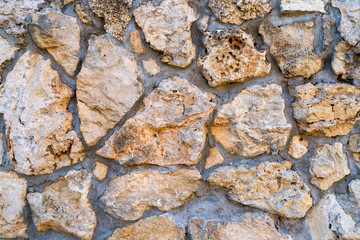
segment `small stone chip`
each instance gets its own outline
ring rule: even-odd
[[[291,141],[290,144],[288,152],[289,155],[296,159],[300,159],[301,158],[307,153],[309,144],[308,141],[303,139],[299,136],[294,136]]]
[[[109,167],[104,164],[100,162],[96,162],[96,165],[94,171],[93,169],[93,173],[99,180],[103,180],[106,177],[108,169],[108,168]]]
[[[157,74],[161,71],[160,67],[158,66],[155,59],[149,58],[151,59],[145,60],[143,60],[143,65],[147,72],[152,76],[156,75]]]
[[[132,48],[133,52],[138,54],[142,54],[146,53],[146,51],[142,46],[142,42],[140,34],[140,31],[137,30],[130,33],[130,41]]]

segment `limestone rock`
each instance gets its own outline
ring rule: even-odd
[[[322,67],[322,62],[320,57],[313,52],[314,48],[313,44],[314,38],[314,34],[312,33],[314,26],[314,22],[299,23],[295,23],[287,26],[275,27],[268,21],[264,21],[260,26],[259,31],[266,44],[270,46],[270,52],[274,55],[279,66],[282,72],[286,78],[301,77],[308,78],[319,71]]]
[[[220,221],[216,220],[208,219],[192,219],[189,223],[188,231],[192,240],[210,240],[214,239],[221,240],[280,240],[292,240],[291,236],[285,236],[280,234],[277,229],[275,225],[273,220],[267,215],[247,212],[241,216],[241,219],[234,221],[235,220],[224,219]]]
[[[210,153],[208,157],[207,156],[206,161],[205,168],[207,169],[216,165],[219,164],[223,163],[224,159],[219,151],[217,147],[214,147],[210,149]]]
[[[316,12],[326,13],[325,9],[324,9],[326,5],[328,2],[328,0],[282,0],[280,5],[282,13],[286,13],[305,12],[311,12],[318,11]]]
[[[136,223],[123,228],[119,228],[114,231],[113,235],[106,240],[150,240],[185,240],[185,233],[184,229],[177,227],[175,222],[171,216],[164,215],[159,216],[155,216],[145,219],[141,220]]]
[[[322,45],[323,50],[324,50],[330,47],[333,42],[334,42],[335,36],[334,26],[336,25],[336,20],[333,16],[327,15],[323,15],[322,19],[323,21],[323,47]],[[332,52],[333,52],[332,48],[331,51]]]
[[[26,203],[25,198],[27,191],[27,182],[25,179],[19,178],[15,173],[11,172],[6,172],[0,171],[0,238],[27,238],[27,225],[24,221],[22,214],[24,208]]]
[[[135,31],[130,33],[130,41],[132,48],[133,52],[138,54],[142,54],[146,53],[146,50],[142,47],[142,43],[140,33],[141,32],[137,30]]]
[[[319,188],[324,191],[331,187],[334,182],[338,181],[347,175],[350,174],[350,170],[348,166],[347,158],[343,151],[343,146],[341,142],[337,142],[332,145],[326,144],[320,147],[316,148],[316,155],[310,159],[310,167],[309,172],[312,177],[311,182]]]
[[[77,78],[77,95],[80,124],[80,129],[87,144],[91,146],[95,145],[101,138],[105,136],[108,130],[113,128],[123,117],[129,110],[142,94],[142,84],[137,80],[141,78],[141,74],[133,55],[128,52],[124,49],[115,45],[104,35],[97,37],[92,37],[89,42],[87,57]]]
[[[224,23],[228,23],[240,25],[245,21],[257,18],[261,18],[265,17],[265,15],[271,11],[271,7],[268,0],[210,0],[209,6],[215,14],[220,21]]]
[[[160,67],[158,66],[155,59],[149,58],[151,59],[145,60],[143,60],[143,65],[147,72],[152,76],[156,75],[157,74],[161,71]]]
[[[93,13],[90,8],[87,1],[85,0],[81,0],[77,2],[75,6],[75,10],[79,18],[83,23],[88,24],[93,24]]]
[[[0,112],[4,114],[6,128],[6,132],[9,143],[10,158],[13,161],[16,171],[27,175],[52,173],[54,169],[66,166],[82,161],[85,157],[83,146],[72,126],[73,116],[67,109],[70,99],[74,93],[68,86],[61,82],[59,75],[56,71],[52,69],[50,60],[46,60],[38,53],[32,53],[28,51],[20,58],[14,68],[7,76],[6,82],[0,87]]]
[[[87,197],[91,184],[91,175],[85,170],[73,170],[68,172],[65,177],[61,177],[56,183],[46,187],[42,193],[37,192],[28,194],[27,199],[33,213],[33,218],[38,231],[46,231],[51,229],[72,234],[86,240],[91,239],[96,226],[96,217],[91,205],[88,201]]]
[[[360,235],[354,231],[355,229],[355,221],[348,215],[345,212],[337,201],[335,195],[331,194],[328,194],[320,200],[320,202],[313,208],[309,212],[306,217],[305,221],[308,226],[310,230],[309,232],[312,239],[337,239],[358,240],[360,239]]]
[[[358,134],[350,136],[349,141],[350,150],[353,152],[358,153],[360,153],[360,134]]]
[[[32,17],[32,21],[30,25],[30,32],[34,40],[39,47],[48,51],[61,66],[65,69],[66,73],[73,77],[79,60],[78,56],[80,49],[80,30],[76,18],[63,14],[59,12],[46,9],[44,11],[37,13]]]
[[[228,152],[232,154],[238,154],[244,156],[255,156],[273,151],[277,151],[285,146],[290,133],[291,125],[287,120],[284,114],[285,105],[282,96],[282,88],[278,85],[272,84],[264,87],[256,85],[243,90],[236,96],[232,102],[223,105],[221,109],[217,113],[211,130],[216,140],[221,143]]]
[[[335,74],[340,75],[341,78],[344,79],[356,80],[360,80],[360,67],[359,58],[358,60],[360,53],[360,45],[357,47],[353,47],[345,42],[346,41],[342,41],[336,46],[335,50],[335,54],[332,63],[331,67]]]
[[[96,162],[95,168],[93,172],[93,173],[99,180],[103,180],[106,176],[107,175],[108,167],[104,164],[100,162]]]
[[[346,0],[332,0],[332,6],[340,9],[341,15],[341,21],[340,25],[338,29],[341,34],[342,38],[348,43],[353,46],[357,46],[360,47],[359,42],[360,44],[360,1]]]
[[[360,207],[360,179],[356,179],[356,180],[351,181],[349,185],[349,191],[353,193],[357,202],[358,202],[358,206]]]
[[[208,26],[209,21],[210,17],[209,15],[204,15],[206,16],[200,17],[202,18],[198,20],[197,25],[200,31],[205,32]]]
[[[37,9],[38,11],[38,6],[43,4],[46,0],[0,0],[0,28],[5,30],[6,33],[15,37],[22,43],[25,43],[24,35],[27,31],[27,26],[28,18],[34,14]]]
[[[105,20],[105,28],[106,32],[110,33],[113,37],[122,42],[125,40],[125,35],[127,27],[131,19],[131,14],[130,9],[132,8],[132,4],[133,0],[89,0],[89,4],[93,12],[97,14],[99,17],[103,17]]]
[[[360,110],[360,90],[354,86],[343,84],[324,84],[315,86],[310,83],[304,85],[300,85],[295,88],[290,90],[295,97],[295,100],[292,105],[293,109],[293,115],[297,122],[301,130],[309,134],[316,135],[324,135],[327,137],[332,137],[342,135],[347,135],[351,130],[356,122],[359,118]]]
[[[191,64],[196,55],[196,50],[195,46],[192,42],[191,35],[191,26],[194,21],[196,21],[197,17],[194,10],[189,5],[189,0],[163,0],[159,6],[154,6],[154,2],[150,2],[135,9],[134,14],[136,22],[142,29],[144,33],[146,41],[149,42],[152,48],[158,51],[165,52],[162,61],[170,65],[184,68]]]
[[[198,163],[205,143],[207,131],[206,125],[210,114],[213,110],[215,106],[214,100],[215,96],[209,93],[203,92],[197,87],[191,84],[185,79],[176,76],[163,80],[160,84],[143,102],[143,108],[133,117],[127,120],[121,128],[116,132],[113,135],[97,153],[100,156],[117,160],[122,164],[132,165],[145,164],[153,164],[164,166],[178,164],[193,165]]]
[[[293,137],[290,143],[288,154],[292,156],[293,158],[298,159],[302,158],[308,151],[308,147],[309,145],[308,141],[303,139],[298,135]]]
[[[207,55],[199,58],[198,65],[201,69],[210,86],[214,87],[225,84],[236,82],[244,82],[247,78],[265,76],[270,72],[271,67],[270,63],[266,63],[266,52],[256,50],[252,36],[240,29],[229,29],[225,30],[217,30],[213,32],[207,32],[203,40],[203,43],[207,50]]]
[[[232,199],[243,204],[258,208],[265,211],[290,218],[300,218],[304,217],[307,211],[312,205],[312,199],[310,195],[310,190],[301,180],[298,174],[294,171],[290,170],[292,163],[288,161],[283,163],[271,162],[264,162],[254,167],[248,167],[244,165],[234,166],[228,166],[220,167],[210,174],[207,180],[213,185],[224,187],[228,190]]]
[[[14,59],[15,55],[19,49],[18,47],[14,46],[11,45],[6,39],[1,36],[0,37],[0,83],[2,80],[2,74],[5,69],[7,64]],[[1,15],[0,18],[1,20]],[[1,6],[1,2],[0,4]]]

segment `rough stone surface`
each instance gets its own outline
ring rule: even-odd
[[[0,171],[0,238],[24,238],[28,237],[26,232],[27,230],[27,225],[24,221],[22,214],[25,206],[25,198],[27,191],[27,182],[25,179],[19,178],[15,173],[11,172],[6,172]]]
[[[51,229],[72,234],[86,240],[91,239],[96,226],[96,217],[91,205],[88,201],[87,197],[91,184],[91,175],[85,170],[73,170],[68,172],[65,177],[61,177],[56,183],[46,187],[42,193],[37,192],[28,194],[27,199],[33,213],[33,219],[38,231],[46,231]]]
[[[333,16],[327,15],[323,15],[322,19],[323,21],[323,46],[323,50],[325,50],[329,47],[330,47],[333,42],[335,38],[334,27],[336,24],[336,20]],[[333,52],[333,50],[330,51]]]
[[[225,84],[236,82],[242,82],[251,77],[258,77],[267,75],[270,71],[271,67],[270,63],[266,63],[266,52],[256,50],[252,36],[240,29],[229,29],[227,30],[218,30],[211,32],[207,32],[203,40],[203,43],[207,50],[207,55],[199,58],[198,65],[201,69],[210,86],[214,87]]]
[[[268,21],[264,21],[259,28],[259,32],[263,38],[266,44],[270,46],[270,52],[274,55],[279,66],[282,72],[286,78],[301,77],[308,78],[319,71],[322,67],[322,62],[320,57],[314,53],[314,48],[313,43],[315,38],[313,33],[314,23],[310,21],[305,23],[295,23],[287,26],[275,27]]]
[[[208,219],[194,219],[189,222],[188,232],[189,232],[191,240],[210,240],[214,239],[219,240],[273,240],[293,240],[290,236],[285,236],[280,234],[276,228],[273,220],[268,216],[264,214],[248,213],[244,214],[240,220],[235,221],[227,219],[224,219],[220,221],[216,220]]]
[[[149,58],[151,59],[145,60],[143,60],[143,65],[147,72],[152,76],[156,75],[157,74],[161,71],[160,67],[158,66],[155,59]]]
[[[185,232],[183,228],[177,227],[175,222],[171,216],[164,215],[151,217],[140,221],[134,224],[128,226],[124,228],[119,228],[115,230],[113,234],[108,240],[154,240],[185,240]]]
[[[210,153],[208,157],[207,156],[206,161],[205,168],[207,169],[216,165],[223,163],[224,159],[219,151],[217,147],[214,147],[210,149]]]
[[[271,11],[271,7],[268,0],[210,0],[209,5],[215,15],[221,22],[235,24],[239,25],[245,21],[257,18],[261,18],[265,17],[265,15]]]
[[[199,182],[201,178],[199,171],[190,169],[181,169],[170,173],[162,173],[157,170],[150,171],[134,172],[116,178],[110,181],[109,186],[101,198],[105,205],[105,210],[113,216],[119,218],[126,220],[136,220],[142,217],[144,212],[152,207],[155,207],[162,211],[167,211],[180,206],[197,190]]]
[[[202,18],[198,20],[197,25],[200,31],[205,32],[208,27],[209,21],[210,20],[210,16],[208,15],[202,17],[200,17]]]
[[[360,134],[357,134],[350,136],[349,141],[349,147],[350,151],[357,153],[360,153]]]
[[[47,9],[34,15],[33,15],[31,24],[30,25],[30,32],[33,39],[40,48],[46,49],[65,70],[69,75],[73,76],[77,67],[78,61],[79,61],[78,56],[80,49],[80,29],[75,18],[57,11]]]
[[[310,83],[304,85],[300,85],[293,89],[291,89],[291,93],[295,96],[295,100],[292,105],[293,109],[293,115],[297,122],[301,130],[308,134],[317,135],[324,135],[327,137],[332,137],[342,135],[347,135],[351,130],[356,122],[359,118],[360,108],[360,90],[354,86],[343,84],[321,84],[316,86]]]
[[[310,195],[310,190],[301,180],[299,176],[295,171],[291,170],[292,163],[288,161],[283,163],[271,162],[264,162],[254,167],[249,167],[245,165],[220,167],[214,170],[209,176],[207,180],[213,185],[224,187],[228,190],[230,197],[234,200],[243,204],[258,208],[265,211],[290,218],[300,218],[304,217],[309,208],[312,206],[312,199]]]
[[[360,207],[360,179],[356,179],[356,180],[351,181],[349,185],[349,191],[354,194],[354,196],[357,202],[358,202],[358,206]]]
[[[309,145],[308,141],[303,139],[298,135],[293,137],[290,143],[288,154],[292,156],[293,158],[298,159],[302,158],[308,151],[308,147]]]
[[[318,11],[316,12],[326,13],[325,9],[324,9],[326,5],[328,2],[328,0],[282,0],[280,5],[282,13],[306,12],[311,12]]]
[[[285,146],[290,133],[291,126],[288,122],[284,114],[284,100],[281,95],[282,91],[281,86],[274,84],[264,86],[256,85],[243,90],[236,96],[232,102],[223,105],[221,109],[216,114],[215,120],[211,130],[216,140],[222,144],[226,150],[232,154],[236,153],[243,156],[255,156],[273,151],[277,151]]]
[[[2,74],[5,69],[6,68],[8,63],[13,60],[19,48],[15,46],[12,46],[6,39],[1,36],[0,37],[0,82],[2,82]]]
[[[360,52],[360,45],[357,47],[353,47],[345,42],[346,41],[341,41],[337,46],[335,49],[335,54],[331,66],[334,73],[338,75],[343,79],[356,80],[360,80],[360,64],[359,60]]]
[[[95,168],[93,172],[93,173],[99,180],[103,180],[106,176],[107,175],[108,167],[104,164],[100,162],[96,162]]]
[[[0,112],[4,114],[6,128],[6,132],[9,143],[10,158],[13,161],[16,171],[27,175],[51,173],[57,168],[64,167],[83,160],[85,157],[83,146],[72,127],[73,116],[67,109],[70,99],[73,95],[73,91],[61,81],[58,73],[52,69],[50,60],[45,60],[41,55],[27,51],[19,60],[12,71],[8,75],[6,81],[0,88]]]
[[[136,22],[142,29],[144,33],[146,41],[150,43],[151,47],[156,50],[164,53],[162,61],[170,65],[184,68],[191,64],[192,61],[195,57],[196,48],[191,39],[191,25],[197,18],[194,9],[190,8],[188,0],[165,0],[158,6],[154,6],[154,2],[150,2],[135,9],[134,14]]]
[[[142,54],[146,53],[146,50],[142,47],[142,43],[140,33],[141,32],[137,30],[135,31],[130,33],[130,41],[132,48],[133,52],[138,54]]]
[[[193,165],[198,163],[205,143],[207,131],[206,125],[210,114],[213,110],[215,106],[214,99],[214,95],[202,91],[197,87],[191,84],[185,79],[176,76],[163,80],[160,84],[143,102],[143,108],[133,117],[127,120],[121,128],[106,142],[104,147],[97,151],[97,154],[103,157],[114,159],[123,164],[135,165],[140,164],[153,164],[164,166],[178,164]]]
[[[331,187],[334,182],[338,181],[350,173],[350,168],[349,170],[347,158],[343,151],[343,146],[341,142],[337,142],[332,145],[326,144],[320,147],[316,148],[316,152],[315,156],[309,159],[310,165],[309,172],[312,177],[311,182],[315,185],[322,190],[326,190]]]
[[[94,13],[91,11],[90,6],[89,6],[87,1],[85,0],[80,0],[76,3],[75,10],[79,18],[83,23],[88,24],[93,24],[93,17]]]

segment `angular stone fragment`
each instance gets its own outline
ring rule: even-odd
[[[328,0],[282,0],[281,3],[280,8],[281,6],[281,12],[287,14],[285,13],[305,12],[317,12],[326,13],[325,9],[324,9],[326,5],[328,2]]]
[[[64,5],[67,5],[76,1],[77,0],[64,0]]]
[[[284,112],[285,105],[282,96],[282,88],[278,85],[272,84],[264,87],[256,85],[243,90],[236,96],[232,102],[223,105],[221,109],[217,113],[211,130],[216,140],[221,143],[228,152],[232,154],[238,154],[244,156],[255,156],[273,151],[277,151],[285,146],[291,129],[291,124],[287,122]]]
[[[345,42],[346,41],[342,41],[336,46],[335,50],[335,54],[332,63],[331,67],[335,74],[340,75],[341,78],[345,80],[345,79],[354,80],[360,80],[360,64],[359,60],[360,52],[360,45],[357,47],[353,47]]]
[[[288,154],[292,156],[293,158],[298,159],[302,158],[307,152],[308,150],[308,145],[309,145],[308,141],[303,139],[298,135],[293,137],[290,143]]]
[[[219,220],[205,219],[195,219],[190,221],[189,224],[188,231],[192,240],[214,240],[212,239],[221,240],[292,240],[291,236],[281,235],[278,231],[273,220],[267,215],[263,214],[253,213],[248,212],[243,214],[239,220],[234,220],[224,219],[220,221]]]
[[[133,52],[138,54],[142,54],[146,53],[146,50],[142,47],[142,43],[140,33],[141,32],[137,30],[135,31],[130,33],[130,41],[132,48]]]
[[[95,168],[93,172],[93,173],[99,180],[103,180],[106,176],[107,175],[108,167],[104,164],[100,162],[96,162]]]
[[[349,184],[349,191],[354,194],[355,198],[355,199],[358,203],[359,208],[360,206],[360,179],[358,179],[351,181]]]
[[[164,166],[178,164],[193,165],[198,163],[205,143],[207,131],[206,125],[210,114],[213,110],[215,106],[214,100],[215,96],[209,93],[204,92],[184,79],[176,76],[163,80],[160,84],[143,102],[143,108],[133,117],[127,120],[121,128],[106,142],[104,147],[96,152],[100,156],[117,160],[122,164],[132,165],[145,164],[153,164]]]
[[[125,35],[127,27],[131,19],[131,14],[130,9],[132,8],[132,4],[133,0],[88,0],[89,4],[94,13],[96,13],[99,17],[103,17],[105,20],[105,28],[106,32],[110,33],[113,37],[122,42],[125,40]]]
[[[0,87],[0,112],[4,114],[7,137],[9,141],[9,152],[16,171],[28,175],[52,173],[54,169],[66,166],[82,161],[85,157],[83,146],[72,126],[73,116],[67,109],[70,99],[74,93],[68,86],[61,82],[59,74],[51,68],[51,64],[50,60],[46,60],[38,53],[32,53],[28,51],[20,58],[14,68],[7,76],[6,82]]]
[[[196,21],[197,17],[194,10],[189,5],[189,0],[163,0],[159,6],[154,6],[154,2],[150,2],[135,9],[134,14],[136,22],[142,29],[144,33],[146,41],[149,42],[152,48],[158,51],[164,52],[162,61],[170,65],[184,68],[191,64],[196,55],[196,50],[195,46],[192,42],[191,35],[191,26],[194,21]]]
[[[88,24],[92,24],[93,22],[93,14],[91,10],[90,11],[90,6],[89,6],[87,1],[85,0],[81,0],[76,3],[75,10],[79,18],[83,23]]]
[[[268,0],[210,0],[209,6],[215,14],[218,19],[222,22],[240,25],[245,21],[257,18],[261,18],[265,17],[265,15],[271,11],[271,7]]]
[[[210,16],[206,15],[204,16],[200,19],[198,20],[197,25],[200,31],[205,32],[208,26],[208,21],[209,23]]]
[[[105,210],[113,216],[119,218],[126,220],[135,220],[140,219],[144,212],[152,207],[155,207],[164,212],[180,206],[197,190],[199,182],[201,178],[200,171],[188,169],[182,169],[169,173],[162,173],[156,170],[151,171],[147,170],[139,172],[133,172],[116,178],[110,181],[109,186],[101,198],[105,205]]]
[[[348,166],[347,158],[343,151],[343,146],[341,142],[337,142],[332,145],[326,144],[320,147],[316,148],[316,155],[309,160],[310,166],[309,172],[312,177],[311,182],[319,188],[324,191],[328,189],[334,182],[338,181],[347,175],[350,174],[350,170]]]
[[[219,151],[217,147],[214,147],[210,149],[210,153],[208,157],[207,156],[206,161],[205,168],[207,169],[216,165],[219,164],[223,163],[224,159]]]
[[[80,30],[76,18],[63,14],[59,12],[46,9],[44,11],[37,13],[32,17],[32,21],[30,25],[30,32],[32,37],[38,46],[43,49],[46,49],[65,70],[70,76],[74,75],[79,60],[78,57],[80,49]]]
[[[329,15],[323,15],[322,19],[323,21],[323,28],[323,49],[326,49],[334,42],[335,36],[334,26],[336,25],[336,19],[333,17]],[[331,51],[333,51],[332,48]]]
[[[27,191],[27,182],[25,179],[19,178],[15,173],[11,172],[6,172],[0,171],[0,238],[27,238],[27,225],[24,221],[22,214],[24,208],[26,203],[25,198]]]
[[[14,59],[16,53],[19,49],[18,47],[14,46],[11,45],[6,39],[1,36],[0,37],[0,82],[2,82],[2,74],[5,69],[7,64]],[[1,2],[0,4],[1,6]]]
[[[252,36],[240,29],[229,29],[225,30],[217,30],[213,32],[207,32],[203,40],[203,44],[207,49],[207,55],[199,58],[198,65],[202,70],[204,77],[207,79],[210,86],[214,87],[225,84],[236,82],[244,82],[247,78],[265,76],[270,72],[271,67],[270,63],[266,63],[266,52],[256,50]]]
[[[270,46],[270,52],[274,55],[279,66],[282,72],[286,78],[301,77],[308,78],[319,71],[322,67],[322,62],[320,57],[313,52],[314,48],[313,44],[314,38],[314,34],[312,33],[314,26],[314,22],[299,23],[297,22],[288,26],[278,27],[274,27],[269,21],[264,21],[259,28],[259,32],[263,38],[266,44]]]
[[[292,163],[288,161],[283,163],[271,162],[264,162],[254,167],[249,167],[245,165],[220,167],[210,174],[207,180],[213,185],[224,187],[228,190],[232,199],[243,204],[258,208],[265,211],[290,218],[300,218],[304,217],[307,211],[312,205],[312,199],[310,195],[310,190],[301,180],[299,176],[295,171],[291,170]]]
[[[310,83],[304,85],[300,85],[293,89],[291,89],[291,93],[295,96],[295,100],[292,104],[293,110],[293,115],[297,122],[301,130],[309,134],[316,135],[323,135],[327,137],[332,137],[342,135],[347,135],[351,130],[356,122],[359,118],[360,110],[360,90],[354,86],[343,84],[326,84],[315,86]]]
[[[87,197],[91,184],[91,175],[85,170],[73,170],[68,172],[65,177],[61,177],[56,183],[46,187],[42,193],[37,192],[28,194],[27,199],[33,213],[33,219],[38,231],[46,231],[51,229],[72,234],[86,240],[91,239],[96,226],[96,216]]]
[[[360,168],[360,134],[356,134],[358,135],[354,135],[350,136],[349,140],[350,150],[351,151],[353,152],[353,156],[355,160],[356,165]]]
[[[161,71],[160,67],[157,64],[155,59],[153,59],[151,58],[147,60],[143,60],[143,65],[147,72],[152,76],[153,76],[160,72]]]
[[[141,220],[136,223],[123,228],[119,228],[114,231],[113,235],[106,240],[168,240],[185,240],[185,233],[184,229],[177,227],[175,222],[171,216],[164,215],[159,216],[155,216],[145,219]]]
[[[138,79],[141,79],[141,74],[133,55],[122,48],[115,45],[104,35],[97,37],[92,37],[89,42],[87,57],[77,78],[77,97],[81,131],[87,144],[91,146],[95,145],[101,138],[105,136],[108,130],[113,128],[123,117],[129,110],[142,94],[142,86]]]

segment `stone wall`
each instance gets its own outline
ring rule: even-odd
[[[0,110],[1,114],[0,175],[0,239],[35,239],[189,239],[193,240],[214,239],[290,239],[297,240],[360,239],[360,2],[355,0],[57,0],[0,0]]]

